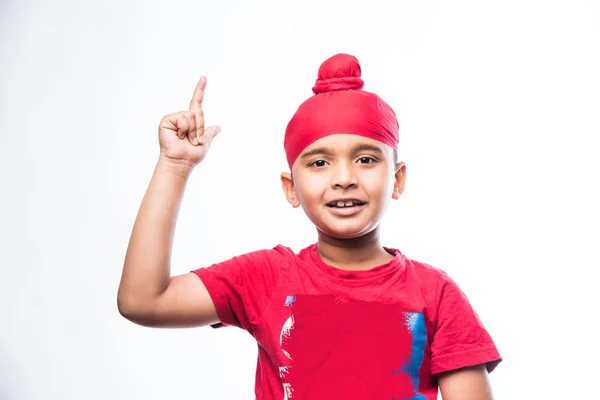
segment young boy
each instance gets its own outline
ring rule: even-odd
[[[392,108],[376,95],[362,90],[361,70],[357,58],[341,53],[322,63],[312,97],[301,105],[286,128],[284,145],[290,170],[280,175],[284,193],[292,207],[302,207],[317,229],[318,242],[296,254],[285,246],[250,253],[180,276],[170,277],[170,254],[177,213],[188,177],[195,166],[203,160],[219,127],[205,127],[202,105],[206,79],[201,77],[190,104],[190,110],[164,116],[159,127],[160,157],[138,213],[127,252],[118,294],[118,309],[124,317],[138,324],[155,327],[236,326],[248,331],[258,342],[258,355],[255,394],[257,399],[436,399],[439,387],[444,400],[488,400],[493,398],[487,376],[502,359],[493,342],[459,287],[441,270],[405,257],[399,250],[382,246],[379,224],[391,199],[398,199],[403,191],[406,175],[405,163],[397,161],[398,123]]]

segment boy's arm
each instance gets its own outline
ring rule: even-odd
[[[193,169],[205,156],[211,141],[219,130],[216,126],[205,129],[202,104],[206,80],[203,76],[197,86],[188,111],[167,115],[161,121],[159,129],[160,156],[148,188],[143,199],[134,225],[126,255],[117,297],[118,311],[126,318],[140,325],[156,327],[186,327],[207,325],[220,321],[213,302],[201,280],[192,273],[174,277],[170,275],[170,262],[173,239],[178,212],[188,179]]]
[[[149,186],[141,204],[133,229],[126,256],[117,299],[119,311],[126,318],[141,325],[156,327],[176,327],[197,326],[218,322],[218,318],[212,301],[201,280],[193,274],[187,274],[170,278],[170,261],[173,238],[178,212],[190,171],[184,166],[177,167],[160,158],[157,164]]]
[[[493,400],[493,396],[485,364],[447,372],[437,375],[438,383],[443,400]]]

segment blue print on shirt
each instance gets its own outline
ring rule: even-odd
[[[289,307],[296,301],[296,297],[294,296],[287,296],[285,301],[284,306]]]
[[[418,391],[419,385],[419,370],[423,361],[424,355],[424,351],[427,338],[425,320],[423,314],[415,312],[405,312],[404,315],[406,319],[403,322],[408,329],[412,334],[412,349],[410,358],[407,364],[402,366],[398,369],[392,371],[392,375],[403,374],[407,374],[410,376],[414,386],[414,396],[407,398],[400,398],[392,397],[392,400],[426,400],[425,396],[421,395]]]

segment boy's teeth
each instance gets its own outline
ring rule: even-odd
[[[358,204],[353,201],[337,201],[333,203],[332,202],[332,206],[337,207],[350,207],[355,206]]]

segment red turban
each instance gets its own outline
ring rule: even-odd
[[[397,150],[399,127],[395,113],[389,105],[375,94],[362,90],[364,83],[361,77],[361,69],[358,60],[353,56],[345,54],[337,54],[324,62],[319,69],[317,82],[313,88],[314,95],[305,101],[299,108],[287,126],[284,143],[288,164],[291,169],[294,162],[304,149],[319,139],[329,135],[345,133],[359,135],[377,140]]]

